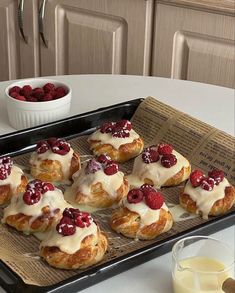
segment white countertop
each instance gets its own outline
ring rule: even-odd
[[[72,76],[63,76],[53,77],[53,79],[58,79],[70,84],[73,92],[72,97],[71,115],[77,114],[136,98],[141,97],[153,96],[161,101],[214,126],[232,135],[235,133],[235,118],[234,107],[235,101],[234,94],[234,90],[226,88],[193,82],[154,77],[125,76],[109,75],[74,75]],[[129,270],[86,289],[80,292],[87,293],[98,292],[107,293],[130,292],[141,293],[144,291],[150,293],[172,293],[171,280],[171,255],[168,253]],[[4,88],[12,82],[0,82],[0,135],[15,130],[9,126],[4,99]],[[235,231],[234,226],[211,235],[226,242],[235,249]],[[4,291],[0,287],[0,292]]]

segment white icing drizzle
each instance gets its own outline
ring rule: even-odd
[[[71,147],[70,150],[66,155],[60,155],[52,152],[50,149],[45,152],[46,153],[38,154],[37,152],[33,152],[30,159],[30,164],[34,166],[38,169],[40,170],[40,165],[41,161],[46,160],[48,160],[59,161],[61,165],[63,174],[64,175],[64,179],[68,179],[70,174],[71,159],[72,159],[74,151]]]
[[[169,179],[179,172],[183,167],[187,168],[190,164],[188,160],[179,153],[177,151],[173,150],[172,154],[176,156],[177,160],[177,163],[173,166],[169,168],[165,168],[165,167],[161,165],[161,161],[160,159],[156,162],[148,164],[144,163],[142,159],[142,155],[140,155],[135,159],[133,168],[132,175],[137,176],[140,180],[144,180],[146,178],[151,179],[156,187],[158,188],[162,186]],[[183,181],[187,178],[182,178],[182,182]]]
[[[134,140],[139,138],[139,135],[132,129],[131,129],[129,137],[122,138],[114,137],[113,138],[112,133],[101,133],[100,130],[98,130],[91,135],[88,140],[88,142],[91,140],[95,140],[99,141],[104,144],[109,144],[113,146],[114,148],[118,150],[121,145],[129,143],[132,143]]]
[[[225,177],[222,182],[219,183],[219,185],[214,185],[213,191],[209,191],[205,190],[199,186],[195,188],[194,188],[189,180],[186,184],[184,191],[184,193],[189,195],[192,200],[195,201],[197,206],[198,212],[201,211],[204,219],[208,219],[208,215],[214,203],[218,200],[224,198],[225,194],[225,188],[231,185]]]
[[[6,179],[2,180],[0,180],[0,186],[6,185],[10,185],[10,187],[13,193],[17,192],[16,191],[16,190],[21,183],[21,178],[23,174],[23,171],[18,167],[13,165],[12,168],[11,173]]]
[[[79,170],[73,178],[75,181],[72,186],[72,189],[76,191],[78,190],[88,197],[88,201],[89,200],[89,196],[92,196],[90,192],[91,192],[91,186],[99,182],[102,183],[102,186],[104,190],[108,193],[110,197],[115,198],[117,195],[117,191],[121,186],[123,183],[124,178],[124,174],[120,171],[112,175],[106,175],[103,170],[99,170],[95,173],[85,174],[85,171],[86,165],[84,165],[81,170]]]
[[[97,231],[97,226],[93,221],[89,227],[82,228],[76,227],[76,231],[75,234],[68,236],[64,236],[58,233],[55,227],[50,233],[49,233],[47,238],[41,242],[40,247],[40,248],[43,247],[47,246],[51,247],[53,246],[57,247],[62,251],[69,254],[72,254],[79,250],[81,245],[82,240],[87,236],[92,235],[96,236],[96,241],[98,240]]]
[[[140,215],[141,225],[141,226],[150,225],[153,223],[158,221],[159,220],[160,212],[161,209],[168,211],[168,208],[164,202],[161,208],[156,210],[152,209],[146,205],[144,201],[134,204],[130,204],[127,200],[128,199],[124,199],[123,202],[124,207],[125,207],[129,210],[137,213]]]
[[[42,215],[42,209],[47,206],[49,206],[51,213],[52,217],[54,212],[54,211],[59,208],[62,212],[66,207],[71,207],[71,205],[66,202],[63,197],[63,193],[58,189],[56,187],[54,191],[49,191],[43,194],[39,202],[36,203],[32,205],[28,205],[24,202],[23,197],[23,193],[22,193],[17,197],[13,197],[9,206],[4,209],[4,213],[3,222],[5,222],[5,220],[8,216],[13,215],[17,215],[15,214],[21,213],[28,216],[32,216],[31,220],[30,218],[30,223],[34,221],[35,219],[41,215]]]

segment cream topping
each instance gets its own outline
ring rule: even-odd
[[[142,159],[142,156],[140,155],[135,159],[132,174],[133,175],[137,176],[140,180],[144,180],[146,178],[151,179],[156,187],[158,188],[162,186],[169,179],[179,172],[183,167],[187,168],[190,164],[188,160],[179,153],[177,151],[173,150],[172,154],[176,156],[177,160],[177,163],[173,166],[169,168],[165,168],[165,167],[161,165],[161,161],[160,159],[156,162],[148,164],[144,163]],[[183,178],[182,181],[183,181],[188,178]]]
[[[56,229],[54,228],[45,240],[42,241],[39,248],[47,246],[51,247],[53,246],[57,247],[62,251],[69,254],[72,254],[79,250],[81,245],[82,240],[87,236],[91,235],[95,235],[96,241],[98,240],[97,230],[97,226],[93,221],[89,227],[82,228],[76,227],[76,232],[72,235],[68,236],[64,236],[58,233]]]
[[[11,170],[11,174],[5,179],[4,180],[0,180],[0,186],[6,185],[10,185],[12,192],[15,193],[16,191],[16,190],[21,183],[21,178],[23,174],[23,171],[18,167],[14,165],[13,165]]]
[[[189,180],[186,184],[184,191],[184,193],[189,195],[192,200],[195,201],[199,212],[200,210],[204,219],[208,219],[208,215],[214,203],[218,200],[224,198],[225,194],[225,188],[231,185],[225,177],[222,182],[219,183],[219,185],[214,185],[214,186],[213,190],[209,191],[205,190],[199,186],[195,188],[194,188]]]
[[[114,137],[113,138],[112,133],[101,133],[100,130],[98,130],[91,135],[88,140],[88,141],[93,140],[101,141],[104,144],[108,144],[112,145],[115,149],[119,149],[120,146],[124,144],[131,143],[136,139],[140,138],[139,137],[139,136],[132,128],[130,131],[130,136],[128,137],[122,138]]]
[[[41,215],[42,215],[42,209],[47,206],[50,208],[52,215],[55,210],[59,208],[61,211],[70,206],[64,199],[62,191],[56,188],[54,191],[49,191],[43,194],[40,200],[36,203],[32,205],[28,205],[24,202],[23,197],[23,193],[22,193],[17,197],[13,197],[9,206],[4,209],[4,212],[3,223],[7,217],[11,215],[15,215],[19,213],[21,213],[28,216],[32,216],[35,219]]]
[[[125,207],[131,211],[138,213],[140,215],[141,225],[142,226],[146,225],[150,225],[153,223],[158,221],[159,220],[160,212],[161,209],[168,211],[168,208],[164,202],[161,208],[156,210],[152,209],[146,205],[144,201],[134,204],[130,204],[127,200],[128,199],[124,199],[123,202],[124,207]]]
[[[38,154],[37,152],[33,152],[30,159],[30,164],[34,166],[38,169],[40,169],[40,165],[41,161],[46,160],[48,160],[59,161],[61,165],[63,174],[64,175],[64,179],[68,179],[70,174],[70,170],[71,162],[73,155],[74,152],[72,148],[70,148],[70,151],[65,155],[60,155],[52,152],[50,149],[45,152],[46,153]]]
[[[75,181],[73,185],[72,184],[72,189],[78,190],[89,197],[91,193],[91,186],[94,185],[99,182],[102,183],[102,187],[111,197],[115,198],[117,194],[117,190],[120,188],[123,183],[124,178],[124,174],[120,171],[112,175],[106,175],[103,170],[98,170],[98,171],[94,173],[86,174],[85,171],[86,165],[84,165],[81,170],[77,171],[74,175],[73,178]]]

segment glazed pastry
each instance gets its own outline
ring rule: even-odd
[[[149,240],[154,238],[161,234],[170,230],[173,224],[173,218],[166,205],[163,197],[160,192],[159,192],[151,186],[147,184],[143,184],[140,188],[136,188],[129,191],[127,198],[123,200],[123,206],[114,211],[111,218],[111,228],[117,232],[122,234],[127,237],[141,239],[145,240]]]
[[[137,133],[132,129],[132,125],[130,121],[126,120],[121,120],[117,122],[107,122],[103,124],[100,128],[89,137],[88,141],[90,145],[90,148],[96,156],[103,154],[110,156],[112,160],[119,162],[124,162],[139,155],[143,149],[144,145],[143,141]]]
[[[9,157],[3,157],[1,158],[0,159],[0,205],[4,204],[8,202],[9,202],[13,195],[17,195],[16,194],[24,191],[26,187],[27,183],[27,179],[24,175],[22,170],[18,167],[14,165],[12,159]]]
[[[36,151],[32,153],[30,160],[31,170],[31,174],[34,178],[39,179],[43,181],[56,182],[54,181],[60,182],[65,180],[70,179],[75,172],[80,169],[80,157],[78,153],[74,152],[69,143],[62,139],[50,138],[50,139],[38,142],[36,147]]]
[[[13,197],[11,202],[9,206],[4,209],[3,223],[6,223],[19,231],[22,231],[26,233],[43,232],[48,230],[61,218],[63,210],[70,205],[64,200],[62,192],[51,184],[47,182],[43,182],[39,180],[33,180],[27,184],[26,191],[18,195],[18,197]]]
[[[152,185],[156,186],[156,188],[160,188],[162,186],[174,186],[179,184],[188,178],[190,174],[191,168],[189,161],[179,153],[173,149],[173,147],[169,144],[162,144],[151,146],[145,149],[142,154],[135,159],[132,174],[134,176],[143,182]]]
[[[99,208],[109,207],[115,204],[117,204],[127,195],[129,188],[128,182],[123,173],[119,171],[119,167],[117,163],[111,160],[109,156],[101,155],[96,159],[91,159],[73,176],[74,182],[71,189],[75,197],[75,201],[79,204],[86,205],[94,207]]]
[[[79,269],[88,267],[95,264],[103,259],[105,253],[108,247],[107,237],[103,234],[102,234],[99,227],[88,213],[81,212],[77,209],[70,208],[65,210],[63,213],[63,217],[54,229],[49,234],[47,238],[43,240],[40,246],[40,254],[48,264],[54,267],[64,269]]]
[[[205,176],[201,170],[195,170],[191,173],[190,178],[187,182],[182,193],[179,198],[181,206],[189,212],[192,213],[197,213],[201,215],[204,219],[208,219],[208,216],[214,216],[221,215],[225,213],[232,207],[235,202],[235,189],[228,181],[224,176],[223,170],[214,169],[208,173],[208,177]]]

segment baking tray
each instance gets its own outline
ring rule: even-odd
[[[215,232],[229,226],[233,225],[235,220],[235,212],[231,211],[225,215],[213,219],[208,222],[203,223],[192,228],[169,237],[156,243],[150,243],[141,248],[116,258],[112,259],[107,262],[88,269],[87,270],[54,285],[42,287],[25,284],[18,275],[13,272],[7,265],[0,261],[0,285],[8,292],[76,292],[131,268],[170,251],[174,243],[185,236],[196,235],[207,235]],[[54,136],[69,139],[91,133],[94,129],[105,121],[109,120],[130,119],[140,103],[143,99],[137,99],[103,108],[83,114],[78,115],[55,122],[0,136],[0,156],[5,155],[9,155],[13,157],[30,151],[34,148],[37,141]]]

